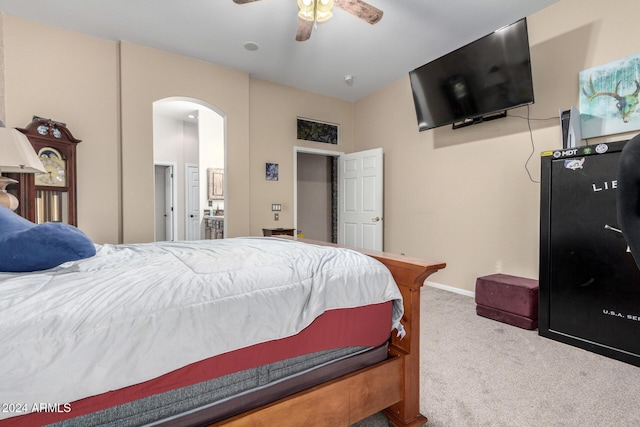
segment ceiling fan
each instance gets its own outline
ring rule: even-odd
[[[334,5],[363,20],[371,24],[375,24],[381,20],[383,13],[382,11],[361,0],[297,0],[299,9],[298,15],[299,19],[296,35],[296,41],[307,41],[310,37],[314,24],[326,21],[332,16],[332,9]],[[245,4],[261,0],[232,0],[237,4]]]

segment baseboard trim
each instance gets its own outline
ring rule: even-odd
[[[454,287],[448,285],[440,284],[435,282],[429,281],[425,281],[425,285],[455,293],[470,297],[475,298],[475,292]]]

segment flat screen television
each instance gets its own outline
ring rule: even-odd
[[[518,21],[409,72],[419,129],[421,131],[451,124],[456,128],[495,118],[506,116],[506,110],[533,103],[534,97],[526,18]]]

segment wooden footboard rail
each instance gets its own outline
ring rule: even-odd
[[[397,338],[394,332],[386,361],[325,383],[283,399],[212,425],[241,426],[348,426],[382,410],[394,426],[420,426],[427,422],[427,418],[420,413],[420,290],[428,276],[445,267],[446,263],[436,263],[388,253],[355,249],[380,261],[390,270],[402,293],[405,313],[401,321],[407,335],[402,339]],[[309,243],[331,245],[323,242],[302,240]]]
[[[420,412],[420,290],[428,276],[445,267],[446,263],[434,263],[415,258],[400,256],[392,254],[361,251],[377,259],[387,266],[391,272],[403,295],[404,313],[401,322],[406,331],[406,336],[402,339],[397,338],[393,333],[389,352],[390,356],[397,356],[402,358],[404,364],[401,401],[385,409],[384,413],[395,426],[418,426],[423,424],[428,420]]]

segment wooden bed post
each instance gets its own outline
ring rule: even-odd
[[[417,258],[401,257],[387,253],[363,252],[377,259],[387,266],[396,280],[402,294],[405,313],[401,322],[406,331],[406,336],[402,339],[397,338],[394,332],[389,350],[389,356],[402,356],[404,363],[404,369],[403,400],[382,411],[395,426],[420,426],[427,422],[427,418],[420,413],[420,291],[427,277],[445,267],[446,263],[431,263]]]

